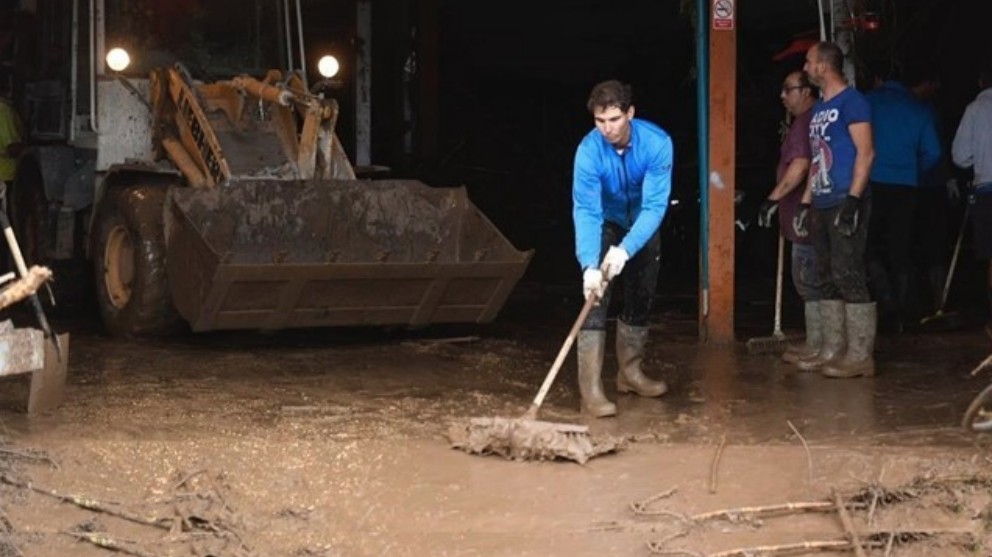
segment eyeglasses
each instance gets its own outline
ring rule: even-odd
[[[799,86],[783,86],[781,90],[782,92],[787,93],[797,89],[804,89],[808,87],[801,85]]]

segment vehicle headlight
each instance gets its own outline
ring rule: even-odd
[[[321,57],[318,63],[318,71],[324,78],[328,79],[336,75],[340,68],[339,63],[335,57],[331,55],[326,55]]]
[[[110,69],[116,72],[122,71],[128,67],[130,63],[130,57],[126,50],[119,47],[115,47],[108,52],[106,56],[106,63]]]

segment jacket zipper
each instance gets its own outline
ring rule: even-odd
[[[626,225],[629,229],[631,225],[631,201],[629,189],[629,183],[625,161],[626,154],[626,150],[620,154],[621,170],[621,183],[626,199]]]

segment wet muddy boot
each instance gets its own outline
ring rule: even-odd
[[[584,330],[579,332],[577,343],[578,369],[578,381],[581,398],[581,408],[582,412],[597,418],[616,415],[616,406],[605,397],[601,375],[605,351],[606,331],[588,331]]]
[[[805,302],[805,329],[806,333],[805,342],[801,344],[789,345],[783,354],[782,359],[787,362],[795,364],[801,359],[810,358],[817,354],[821,347],[822,341],[822,325],[819,301],[813,301],[809,302]]]
[[[876,306],[873,302],[860,304],[847,304],[845,310],[846,316],[847,350],[844,357],[833,362],[828,363],[821,368],[821,374],[827,377],[837,378],[870,377],[874,375],[874,364],[873,353],[876,334],[876,325],[877,321]]]
[[[652,380],[643,373],[642,366],[648,333],[648,328],[627,325],[618,319],[617,328],[616,351],[618,363],[617,387],[618,393],[625,393],[632,392],[644,397],[655,397],[660,396],[668,390],[665,382]]]
[[[807,358],[801,358],[795,363],[802,371],[817,371],[825,364],[843,356],[845,345],[844,327],[845,323],[845,303],[841,300],[822,300],[820,304],[821,326],[822,341],[819,349],[815,355]]]

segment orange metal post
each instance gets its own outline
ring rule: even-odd
[[[703,341],[708,343],[725,344],[734,342],[734,309],[735,151],[736,75],[736,0],[712,0],[711,6],[709,93],[710,98],[709,113],[709,180],[708,235],[709,291],[704,314]]]

